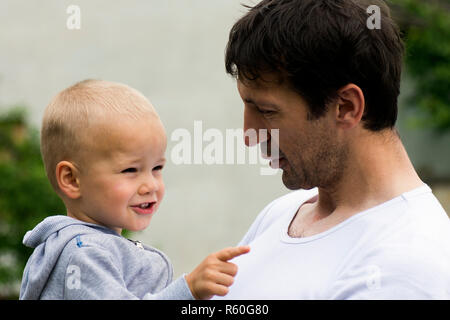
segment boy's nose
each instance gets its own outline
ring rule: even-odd
[[[158,191],[159,188],[157,180],[153,177],[149,177],[151,178],[146,179],[140,186],[138,190],[138,194],[141,195],[149,194],[154,192]]]

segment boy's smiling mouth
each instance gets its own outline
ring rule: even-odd
[[[156,201],[151,201],[153,202],[146,202],[136,205],[131,205],[131,207],[136,213],[141,214],[150,214],[154,212]]]

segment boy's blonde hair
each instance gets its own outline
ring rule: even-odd
[[[59,194],[59,189],[56,177],[56,165],[62,160],[81,162],[79,154],[82,149],[84,139],[88,138],[87,131],[96,121],[107,116],[116,115],[137,120],[148,114],[157,115],[152,105],[140,92],[124,84],[100,80],[83,80],[57,94],[46,108],[43,119],[41,133],[41,152],[46,172],[50,182],[55,191]]]

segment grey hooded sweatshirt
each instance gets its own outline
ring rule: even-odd
[[[194,299],[183,275],[172,282],[173,271],[172,266],[165,254],[155,249],[127,239],[108,228],[101,226],[84,222],[65,216],[51,216],[42,221],[32,230],[27,232],[23,240],[24,245],[35,249],[27,263],[23,275],[19,299]]]

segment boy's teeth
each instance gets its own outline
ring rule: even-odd
[[[147,208],[149,205],[149,203],[144,203],[146,204],[142,204],[138,207],[145,209],[143,208]]]

